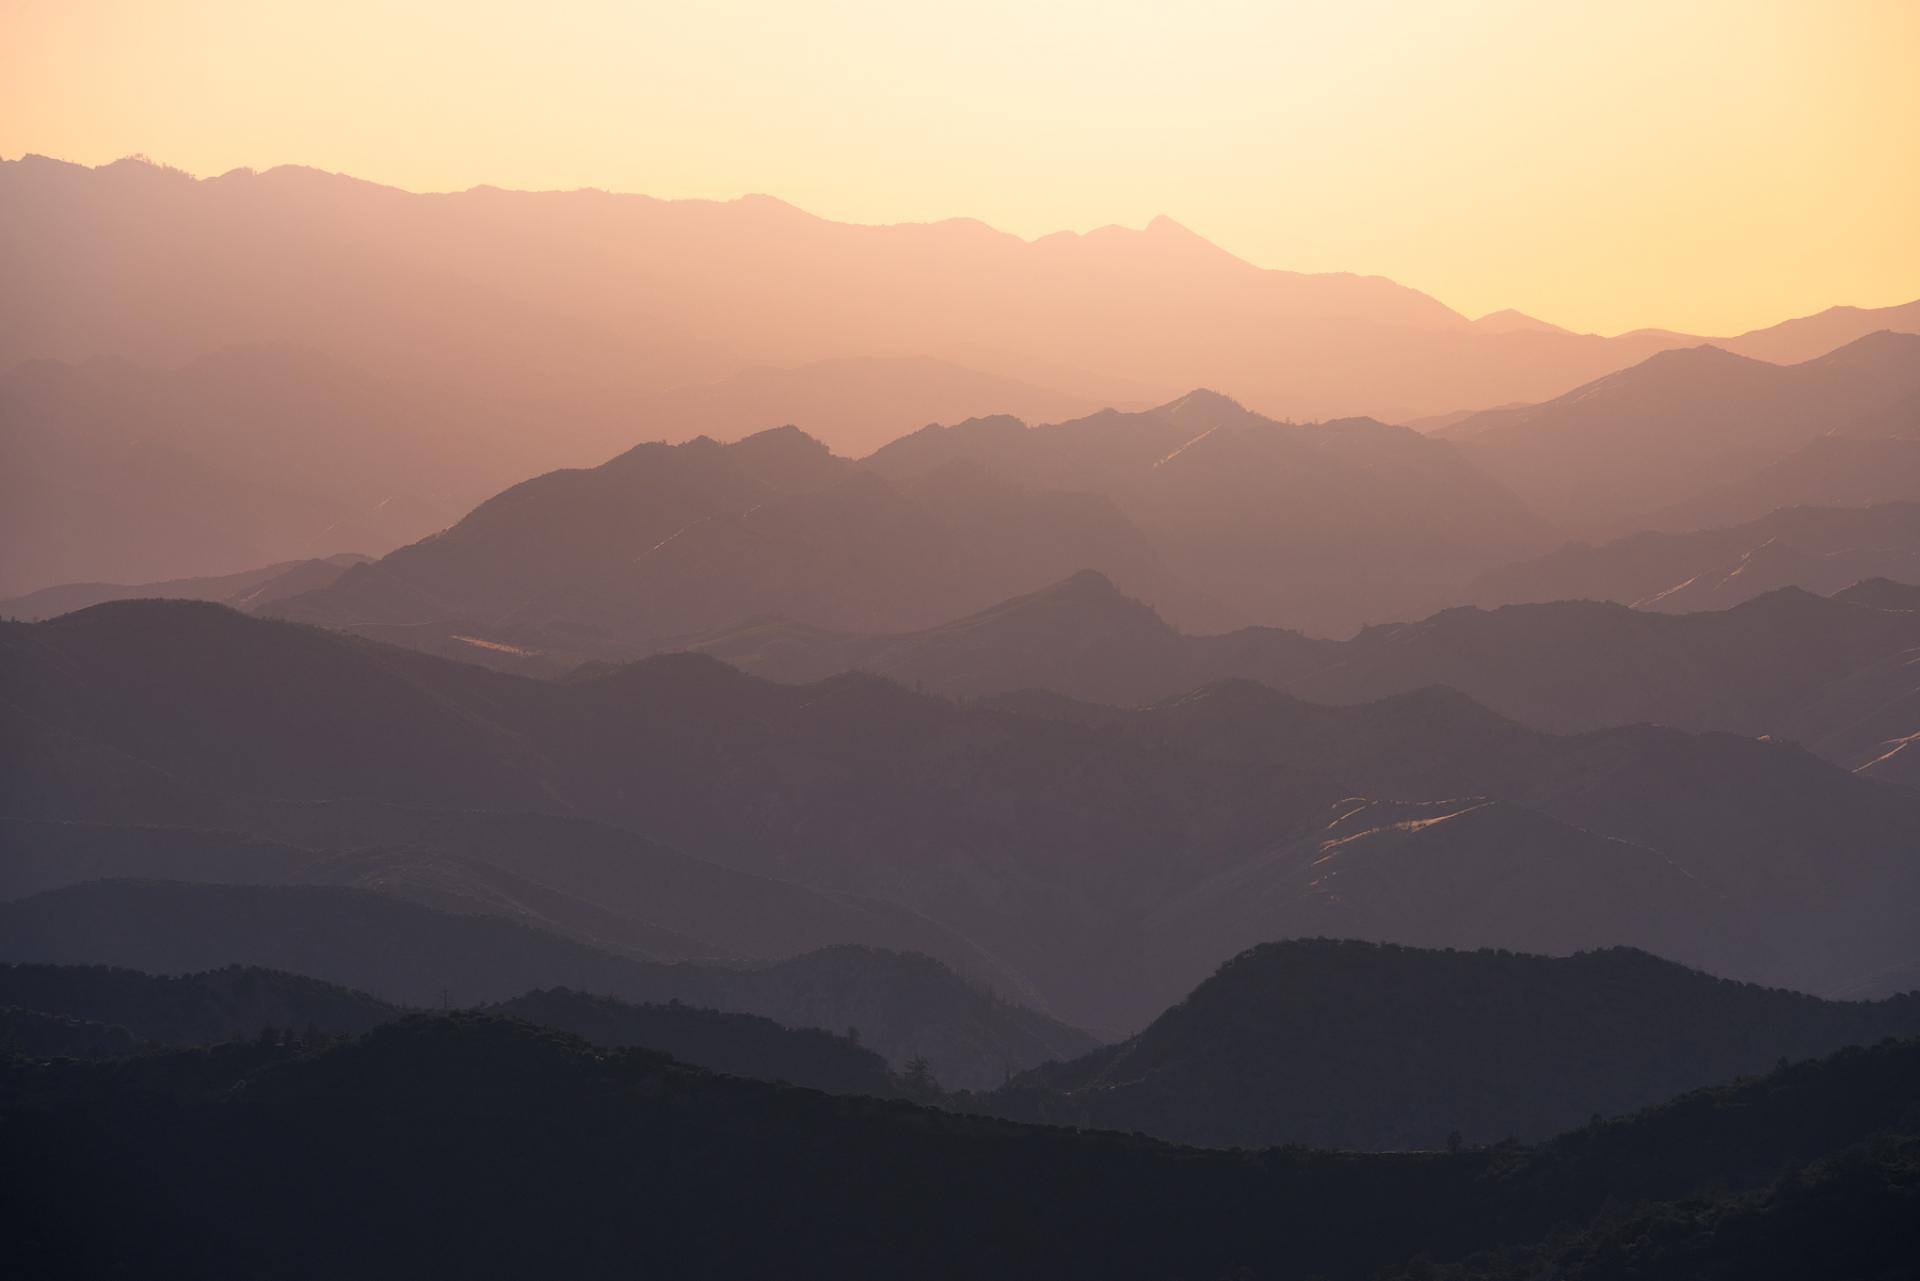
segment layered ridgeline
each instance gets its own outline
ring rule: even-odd
[[[1920,335],[1878,334],[1801,366],[1783,367],[1706,349],[1666,354],[1556,402],[1474,416],[1432,436],[1359,418],[1304,425],[1270,420],[1219,394],[1197,391],[1147,411],[1101,413],[1041,427],[998,416],[917,430],[856,463],[791,427],[724,444],[641,445],[596,468],[551,473],[507,489],[443,532],[266,610],[421,647],[538,670],[586,657],[630,657],[667,639],[774,617],[807,628],[904,631],[979,609],[1082,568],[1101,570],[1184,626],[1284,625],[1328,635],[1464,602],[1593,596],[1678,610],[1736,603],[1769,587],[1796,584],[1831,592],[1858,577],[1907,574],[1920,550],[1897,505],[1876,516],[1853,505],[1920,498],[1899,458],[1920,438]],[[1659,543],[1643,533],[1621,547],[1549,549],[1569,531],[1631,529],[1671,507],[1668,528],[1716,530]],[[1588,487],[1600,446],[1624,473],[1606,490],[1621,511],[1583,515],[1554,484]],[[1850,505],[1801,514],[1773,509],[1811,503]],[[1606,569],[1624,556],[1640,578]]]
[[[0,1052],[35,1058],[86,1057],[173,1045],[211,1045],[248,1040],[316,1046],[406,1017],[407,1009],[351,989],[276,970],[238,965],[166,977],[114,966],[0,965]],[[644,1046],[707,1070],[837,1092],[890,1096],[901,1090],[883,1057],[847,1036],[816,1028],[790,1028],[764,1017],[676,1003],[641,1005],[556,987],[530,992],[489,1007],[490,1013],[572,1033],[605,1047]]]
[[[1488,412],[1431,435],[1366,419],[1281,423],[1204,390],[1138,413],[1110,410],[1035,428],[1005,415],[923,428],[855,462],[793,427],[762,431],[725,446],[708,438],[637,446],[596,467],[550,472],[506,489],[453,520],[487,490],[446,483],[440,532],[298,595],[282,589],[234,603],[433,650],[544,672],[587,658],[628,658],[671,639],[769,617],[831,630],[892,631],[926,626],[1093,567],[1187,626],[1283,625],[1331,635],[1460,603],[1596,596],[1676,610],[1730,604],[1787,583],[1830,592],[1856,577],[1909,574],[1920,545],[1900,513],[1920,493],[1910,455],[1920,437],[1920,336],[1884,333],[1798,366],[1783,367],[1708,350],[1669,353],[1552,403]],[[36,407],[53,392],[13,390],[22,436],[15,555],[73,554],[61,570],[23,565],[13,579],[99,576],[95,543],[149,556],[115,565],[120,574],[167,560],[166,520],[104,480],[40,466],[36,432],[83,470],[127,453],[104,436],[142,419],[129,407],[73,429],[41,422],[73,411]],[[358,543],[384,551],[394,536],[364,537],[338,514],[298,544],[221,532],[236,522],[202,486],[177,478],[152,492],[186,495],[188,524],[242,563]],[[311,522],[300,503],[267,495],[279,475],[325,474],[291,447],[257,457],[251,510]],[[1647,523],[1697,534],[1550,550],[1570,531],[1615,533]],[[1554,486],[1588,488],[1602,463],[1622,472],[1607,492],[1619,511],[1585,513]],[[83,585],[0,606],[28,618],[104,595]],[[146,454],[181,435],[154,427],[126,474],[171,474]],[[206,587],[158,582],[150,595],[209,595]],[[47,502],[75,526],[64,534],[35,513]],[[323,438],[305,401],[302,442]],[[425,463],[393,468],[413,478],[435,474]]]
[[[16,1219],[10,1257],[25,1271],[154,1269],[183,1276],[497,1274],[843,1277],[880,1271],[935,1277],[1370,1276],[1421,1256],[1412,1276],[1457,1259],[1483,1270],[1541,1246],[1604,1249],[1630,1205],[1643,1220],[1731,1222],[1741,1231],[1618,1239],[1654,1275],[1820,1274],[1849,1280],[1894,1275],[1911,1261],[1916,1157],[1912,1128],[1920,1055],[1912,1041],[1854,1050],[1569,1134],[1539,1147],[1378,1156],[1282,1150],[1254,1154],[1194,1151],[1127,1136],[1031,1127],[711,1075],[642,1049],[614,1053],[518,1023],[459,1014],[409,1020],[326,1050],[256,1043],[103,1063],[0,1063],[0,1189]],[[311,1233],[316,1211],[361,1230]]]
[[[869,672],[926,691],[973,698],[1039,688],[1093,702],[1133,707],[1171,698],[1219,680],[1249,679],[1317,702],[1358,703],[1433,686],[1451,686],[1504,716],[1550,732],[1577,732],[1638,722],[1793,739],[1847,768],[1904,779],[1901,745],[1920,728],[1920,679],[1909,663],[1920,642],[1920,590],[1877,579],[1822,599],[1796,588],[1779,589],[1725,610],[1672,616],[1590,601],[1447,610],[1419,622],[1369,627],[1347,641],[1316,640],[1294,632],[1259,627],[1211,635],[1183,633],[1099,573],[1084,571],[1049,587],[934,628],[868,637],[772,621],[725,629],[686,641],[686,647],[771,679],[808,683],[848,669]]]
[[[208,942],[186,941],[177,926],[113,923],[125,935],[113,955],[181,972],[157,976],[127,968],[26,963],[0,966],[7,1052],[35,1057],[95,1057],[147,1047],[250,1041],[320,1044],[401,1019],[408,1008],[339,985],[247,964],[196,972],[184,967],[204,954],[264,955],[320,973],[366,974],[387,990],[403,990],[455,965],[480,965],[479,988],[557,973],[602,994],[554,986],[484,1005],[487,1012],[571,1033],[601,1047],[645,1047],[714,1071],[844,1093],[914,1097],[973,1114],[1123,1131],[1209,1147],[1323,1146],[1367,1150],[1430,1149],[1516,1138],[1533,1141],[1600,1117],[1622,1116],[1681,1092],[1857,1045],[1920,1032],[1920,993],[1876,1002],[1836,1002],[1721,980],[1624,948],[1552,958],[1509,952],[1455,952],[1328,940],[1267,944],[1239,955],[1132,1039],[1086,1052],[1057,1037],[1048,1061],[1002,1083],[961,1072],[962,1091],[945,1091],[929,1054],[882,1058],[864,1033],[801,1024],[857,1016],[895,1037],[915,1000],[922,1026],[964,1027],[935,981],[895,985],[898,996],[874,999],[884,969],[870,957],[810,957],[731,980],[688,970],[666,978],[608,966],[540,964],[499,930],[483,935],[508,954],[491,962],[431,922],[417,919],[415,957],[397,965],[380,930],[344,914],[291,916],[281,905],[205,887],[190,892],[215,905],[253,907],[276,929],[362,924],[361,941],[338,948],[270,948],[230,926],[207,924]],[[43,938],[50,927],[97,936],[106,917],[101,899],[127,893],[109,885],[0,913],[28,953],[63,950]],[[922,1038],[948,1068],[984,1060],[994,1033],[976,1016],[970,1057]],[[859,971],[867,1005],[852,1009],[830,970]],[[171,919],[170,889],[138,898],[141,910]],[[694,1000],[622,1000],[612,990],[656,998],[668,989]],[[1002,1053],[1032,1063],[1033,1047],[1001,1042]],[[776,1010],[786,1022],[739,1011],[742,1005]]]
[[[1348,707],[1306,703],[1252,682],[1220,683],[1147,707],[1123,711],[1039,693],[960,704],[861,674],[795,687],[754,679],[699,654],[667,656],[552,684],[197,604],[130,601],[0,631],[0,690],[11,707],[0,808],[74,837],[85,858],[61,880],[61,841],[48,837],[22,890],[111,875],[183,875],[137,864],[147,847],[190,866],[177,843],[97,830],[159,825],[264,836],[314,855],[424,844],[455,859],[405,861],[407,893],[481,905],[498,892],[579,937],[619,937],[569,898],[664,927],[631,935],[634,948],[668,959],[669,931],[698,934],[723,917],[729,876],[794,940],[794,895],[828,898],[841,921],[900,930],[887,945],[925,951],[1072,1024],[1124,1033],[1139,1028],[1242,948],[1282,937],[1320,936],[1552,952],[1625,943],[1732,977],[1816,991],[1868,993],[1916,960],[1910,921],[1920,898],[1920,794],[1853,775],[1788,744],[1640,725],[1559,737],[1526,728],[1449,691],[1425,689]],[[702,916],[645,910],[654,880]],[[214,857],[202,879],[234,880],[246,849]],[[555,892],[541,903],[477,863]],[[285,878],[359,883],[346,869]],[[750,946],[758,921],[745,919],[730,937]]]
[[[1238,956],[1136,1036],[1073,1061],[1038,1067],[994,1094],[986,1104],[1007,1117],[1148,1134],[1175,1142],[1254,1148],[1283,1144],[1382,1149],[1539,1139],[1584,1123],[1589,1117],[1623,1115],[1691,1089],[1765,1071],[1778,1061],[1817,1056],[1845,1046],[1920,1034],[1920,993],[1872,1003],[1839,1003],[1717,979],[1635,951],[1616,949],[1552,958],[1505,952],[1441,952],[1324,939],[1263,945]]]
[[[1329,632],[1452,603],[1473,575],[1551,547],[1549,529],[1446,443],[1366,419],[1302,425],[1266,419],[1215,393],[1196,392],[1146,412],[1109,411],[1041,428],[999,417],[922,430],[856,464],[794,429],[771,430],[724,447],[710,440],[640,446],[596,468],[543,475],[495,496],[447,531],[348,573],[330,586],[271,607],[277,615],[459,654],[633,655],[668,638],[770,615],[827,628],[892,631],[950,618],[1092,566],[1179,617],[1212,623],[1281,622]]]
[[[370,891],[330,887],[270,887],[103,879],[0,905],[0,959],[63,965],[109,965],[166,975],[192,974],[234,963],[303,975],[413,1007],[502,1003],[502,1011],[586,1034],[610,1044],[643,1043],[678,1053],[698,1044],[698,1027],[678,1027],[664,1014],[647,1024],[623,1007],[601,1011],[540,989],[567,988],[650,1005],[670,1002],[760,1016],[788,1028],[850,1033],[896,1066],[923,1058],[939,1082],[955,1089],[997,1085],[1014,1071],[1090,1049],[1092,1038],[1024,1008],[998,1001],[925,957],[853,947],[831,948],[776,962],[730,967],[640,962],[494,916],[445,913]],[[743,1059],[699,1051],[681,1056],[727,1071],[740,1070]],[[355,1031],[363,1028],[328,1018],[323,1029]]]

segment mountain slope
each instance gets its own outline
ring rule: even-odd
[[[1468,589],[1467,598],[1476,604],[1491,605],[1570,599],[1610,600],[1666,612],[1727,608],[1779,587],[1794,586],[1825,596],[1867,577],[1920,580],[1920,502],[1907,501],[1856,508],[1787,507],[1745,524],[1682,533],[1640,532],[1599,544],[1573,542],[1549,554],[1485,573]]]
[[[1785,366],[1747,358],[1710,346],[1665,352],[1542,404],[1477,414],[1439,433],[1462,444],[1477,463],[1535,507],[1580,533],[1620,534],[1705,492],[1752,477],[1827,433],[1871,437],[1915,434],[1920,421],[1920,335],[1874,333],[1812,360]],[[1814,492],[1788,493],[1793,502],[1812,502]]]
[[[446,914],[367,891],[326,887],[269,888],[151,881],[96,881],[0,905],[0,949],[6,959],[66,965],[117,965],[164,974],[196,972],[236,963],[303,974],[415,1007],[507,1001],[536,988],[566,987],[642,1003],[670,1001],[768,1017],[791,1027],[859,1028],[864,1042],[896,1064],[923,1055],[943,1082],[956,1087],[998,1083],[1009,1071],[1088,1048],[1090,1037],[979,992],[930,959],[860,948],[840,948],[743,968],[646,964],[585,947],[564,938],[494,918]]]

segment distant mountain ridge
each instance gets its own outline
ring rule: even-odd
[[[1264,627],[1214,635],[1183,634],[1097,572],[1084,571],[1045,589],[926,631],[863,637],[769,621],[691,639],[685,646],[773,680],[810,683],[849,669],[868,672],[949,696],[985,696],[1039,688],[1096,703],[1141,707],[1223,680],[1254,680],[1312,701],[1351,705],[1433,686],[1453,687],[1505,716],[1553,733],[1579,732],[1639,722],[1794,738],[1847,768],[1864,767],[1900,737],[1920,731],[1920,710],[1902,710],[1920,684],[1901,675],[1920,647],[1920,605],[1902,585],[1884,580],[1824,598],[1787,586],[1713,613],[1669,614],[1579,600],[1447,610],[1417,622],[1369,627],[1347,641],[1326,641]],[[1882,739],[1860,732],[1867,711],[1887,727]]]
[[[1575,541],[1543,556],[1484,573],[1467,591],[1470,602],[1488,606],[1567,599],[1610,600],[1664,613],[1724,609],[1781,587],[1796,586],[1817,594],[1833,594],[1862,579],[1881,577],[1902,581],[1920,580],[1920,500],[1855,507],[1785,507],[1743,524],[1679,533],[1646,531],[1596,544]]]
[[[36,355],[70,360],[111,351],[137,360],[173,360],[246,340],[301,344],[374,366],[485,377],[497,394],[525,398],[528,368],[544,367],[582,412],[665,385],[722,380],[748,368],[852,357],[930,357],[1111,402],[1160,400],[1196,383],[1235,387],[1268,413],[1315,417],[1367,414],[1397,420],[1464,406],[1540,400],[1691,338],[1647,330],[1604,339],[1530,324],[1475,323],[1423,294],[1377,277],[1264,270],[1235,258],[1164,217],[1137,231],[1115,227],[1022,240],[965,219],[877,228],[831,223],[764,195],[727,202],[671,201],[593,191],[530,193],[485,189],[421,196],[296,166],[201,179],[134,160],[89,169],[32,155],[0,166],[0,208],[36,262],[21,309],[39,322],[0,328],[0,367]],[[1724,341],[1771,360],[1803,360],[1876,328],[1920,327],[1913,307],[1864,312],[1843,308]],[[258,294],[263,282],[305,306],[267,309]],[[360,324],[341,323],[347,297]]]
[[[726,444],[641,445],[595,469],[549,473],[496,495],[451,528],[307,595],[277,603],[274,613],[460,656],[521,653],[627,658],[669,638],[779,615],[813,627],[884,631],[925,626],[1093,566],[1179,617],[1240,622],[1287,618],[1310,630],[1337,631],[1446,602],[1477,572],[1551,545],[1547,528],[1445,443],[1365,419],[1305,425],[1271,421],[1216,393],[1199,390],[1148,411],[1104,410],[1085,419],[1031,428],[1009,417],[927,427],[856,463],[789,427]]]

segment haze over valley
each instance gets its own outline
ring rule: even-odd
[[[0,46],[0,1258],[7,1276],[1058,1278],[1470,1281],[1914,1278],[1920,1256],[1920,265],[1915,13],[1903,5],[1197,6],[562,6],[55,6],[28,0]]]

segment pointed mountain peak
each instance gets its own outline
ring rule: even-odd
[[[1568,334],[1572,332],[1514,309],[1503,309],[1481,316],[1473,322],[1475,327],[1489,333],[1500,334],[1522,332],[1532,332],[1558,334]]]
[[[1211,244],[1197,233],[1165,214],[1158,214],[1148,222],[1144,230],[1151,235],[1166,237],[1180,237]]]
[[[1225,394],[1205,388],[1197,388],[1158,408],[1158,412],[1171,414],[1201,412],[1244,412],[1244,406]]]
[[[766,429],[741,437],[729,446],[731,450],[752,453],[773,453],[809,457],[830,455],[831,451],[825,443],[792,423]]]
[[[1876,366],[1891,361],[1904,361],[1920,359],[1920,334],[1883,329],[1862,336],[1808,363],[1837,368],[1856,368]]]
[[[1035,594],[1047,597],[1069,597],[1081,599],[1125,599],[1124,595],[1113,581],[1102,571],[1084,568]]]

